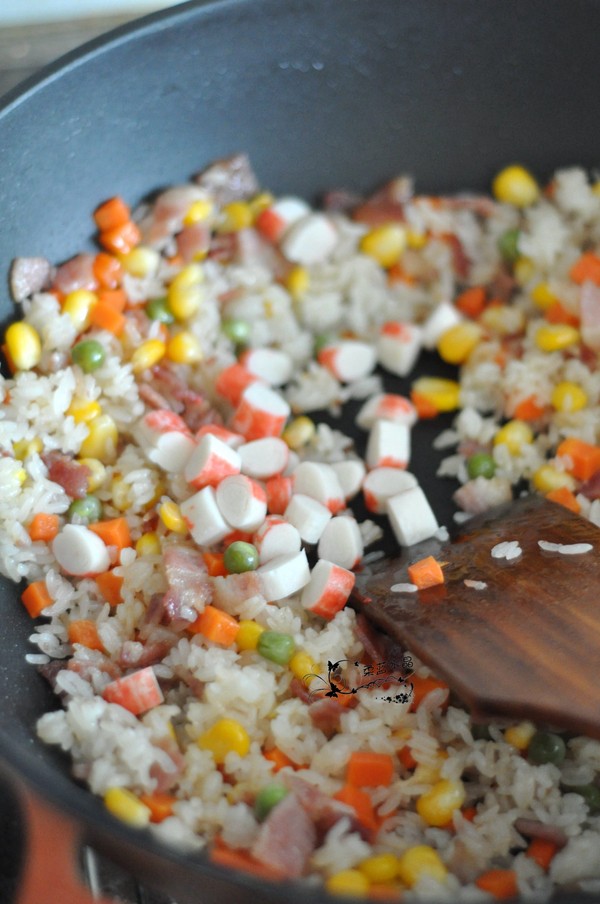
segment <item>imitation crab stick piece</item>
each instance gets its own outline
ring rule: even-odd
[[[357,566],[363,556],[363,542],[358,524],[354,518],[346,515],[341,515],[330,520],[325,527],[318,542],[317,550],[319,557],[329,561],[343,568],[351,569]]]
[[[376,352],[373,345],[356,340],[343,340],[326,346],[319,351],[317,357],[320,364],[333,374],[340,382],[349,383],[367,376],[374,370],[376,363]]]
[[[408,568],[408,574],[410,582],[414,584],[419,589],[424,589],[444,582],[444,576],[442,568],[439,562],[431,555],[412,564]]]
[[[403,491],[417,486],[418,482],[416,477],[411,473],[402,469],[386,467],[379,467],[372,470],[366,474],[362,486],[365,504],[368,510],[376,514],[384,514],[386,510],[386,503],[389,498]]]
[[[459,324],[463,319],[460,313],[453,305],[448,302],[441,302],[432,311],[422,326],[422,343],[425,348],[429,350],[433,350],[441,336],[449,329]]]
[[[66,524],[52,542],[52,551],[61,569],[68,574],[79,576],[98,574],[108,570],[110,563],[109,553],[106,545],[102,538],[92,531],[91,527],[86,527],[82,525]]]
[[[32,582],[22,593],[21,599],[30,616],[35,619],[41,614],[44,609],[51,605],[53,601],[48,592],[45,581],[41,580]]]
[[[238,474],[223,478],[216,489],[216,499],[217,505],[223,517],[234,529],[249,532],[255,532],[265,519],[267,512],[266,493],[261,485],[244,474]]]
[[[386,511],[398,543],[402,546],[409,546],[429,538],[435,534],[439,527],[436,518],[422,489],[417,486],[401,492],[389,498],[386,503]]]
[[[252,348],[243,353],[238,361],[254,376],[275,387],[284,385],[290,380],[294,367],[293,362],[289,354],[283,350],[270,348]]]
[[[159,823],[173,815],[174,808],[177,798],[173,795],[163,792],[156,792],[140,795],[140,802],[150,810],[150,821],[153,823]]]
[[[97,522],[88,525],[89,530],[102,539],[107,547],[113,546],[120,550],[130,547],[132,543],[129,528],[127,520],[123,517]]]
[[[164,409],[156,409],[146,414],[138,423],[136,427],[136,432],[149,460],[170,472],[179,472],[184,468],[196,446],[183,419],[174,412]]]
[[[207,486],[216,486],[226,477],[240,473],[241,461],[238,452],[212,434],[206,434],[199,442],[188,459],[184,469],[184,475],[187,482],[197,489],[201,489]]]
[[[111,606],[115,606],[119,604],[123,601],[122,593],[122,589],[124,578],[114,574],[114,570],[110,570],[96,576],[95,581],[103,597]]]
[[[283,397],[276,392],[260,382],[254,382],[243,391],[238,407],[234,413],[230,425],[232,429],[242,434],[249,441],[269,436],[280,436],[290,412],[290,407]]]
[[[324,214],[318,213],[310,213],[305,216],[296,220],[286,231],[280,244],[283,254],[293,263],[309,266],[324,261],[331,253],[337,245],[338,237],[337,229],[330,218]]]
[[[291,477],[279,475],[267,480],[265,485],[265,489],[267,500],[267,505],[269,513],[274,514],[283,514],[287,507],[292,496],[293,490],[293,481]]]
[[[487,892],[497,899],[507,899],[516,898],[519,894],[515,871],[508,869],[492,869],[480,875],[475,881],[475,885],[482,890]]]
[[[546,498],[552,501],[562,505],[577,514],[581,511],[581,506],[573,492],[566,487],[559,487],[546,494]]]
[[[317,543],[321,536],[326,525],[332,516],[331,512],[325,505],[309,496],[301,493],[294,493],[284,513],[285,519],[293,525],[305,543]]]
[[[422,331],[418,326],[400,321],[386,321],[380,328],[376,346],[378,363],[387,371],[398,376],[406,376],[413,368],[421,351],[422,345]]]
[[[233,406],[237,406],[245,389],[259,379],[239,363],[234,363],[220,372],[215,383],[215,390],[220,396],[230,402]]]
[[[361,459],[348,458],[341,461],[332,463],[331,466],[337,478],[341,488],[344,499],[348,501],[354,498],[360,492],[366,471],[365,463]]]
[[[298,553],[301,547],[301,537],[296,527],[288,520],[278,515],[267,515],[262,524],[253,536],[253,544],[259,553],[259,564],[263,564],[282,555],[288,555]]]
[[[103,231],[124,225],[130,220],[131,215],[129,206],[126,203],[120,196],[114,196],[98,206],[94,212],[93,217],[99,231]]]
[[[198,429],[195,434],[195,438],[198,442],[207,434],[213,435],[227,445],[237,450],[244,444],[244,437],[240,434],[231,431],[219,424],[205,424]]]
[[[593,476],[600,468],[600,447],[585,442],[573,437],[563,440],[559,445],[556,452],[557,457],[568,458],[571,463],[567,470],[580,480],[586,480]]]
[[[367,400],[360,409],[356,417],[356,423],[361,429],[370,430],[378,419],[383,419],[411,427],[417,422],[417,412],[411,400],[399,394],[387,393],[378,393]]]
[[[57,514],[37,513],[33,518],[28,527],[28,533],[32,541],[39,541],[50,542],[57,535],[59,528],[59,518]]]
[[[271,436],[245,443],[238,448],[241,461],[241,472],[253,478],[266,480],[283,472],[288,465],[290,450],[284,440],[278,437]]]
[[[99,636],[97,625],[92,621],[87,619],[73,620],[68,626],[68,638],[70,645],[79,644],[89,649],[103,651],[104,647]]]
[[[295,222],[309,214],[311,210],[310,206],[302,199],[292,196],[285,196],[277,199],[257,216],[255,224],[258,231],[269,241],[273,243],[278,243],[288,228]]]
[[[207,605],[187,630],[192,634],[201,634],[208,640],[222,646],[231,646],[234,642],[239,629],[239,623],[236,618],[221,610],[211,605]]]
[[[124,315],[112,305],[99,299],[91,308],[89,313],[90,325],[108,331],[118,338],[122,334],[126,323],[126,319]]]
[[[345,508],[345,498],[336,473],[330,465],[321,462],[303,461],[295,469],[293,473],[293,487],[294,493],[299,493],[312,497],[325,506],[334,514]]]
[[[107,702],[117,704],[131,712],[135,715],[139,715],[161,704],[164,698],[153,668],[149,666],[112,682],[105,687],[102,695]]]
[[[319,559],[312,571],[308,584],[304,587],[301,597],[301,603],[304,608],[316,615],[328,620],[332,619],[338,611],[344,608],[356,581],[354,573],[331,562],[324,559]]]
[[[260,579],[263,596],[271,603],[285,598],[301,590],[308,582],[310,578],[310,571],[305,550],[300,550],[299,552],[277,557],[260,566],[256,572]]]
[[[355,751],[350,754],[346,775],[348,783],[356,787],[390,786],[394,775],[394,762],[391,754],[368,751]]]
[[[367,443],[366,458],[367,467],[371,469],[385,467],[392,467],[404,469],[408,466],[410,458],[410,430],[406,425],[384,420],[377,420],[371,429]]]
[[[180,504],[180,511],[189,528],[191,534],[196,543],[201,546],[210,546],[223,540],[231,531],[231,527],[222,516],[216,501],[216,494],[213,487],[207,486]]]

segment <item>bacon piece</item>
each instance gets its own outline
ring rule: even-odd
[[[560,849],[565,847],[568,841],[568,837],[564,831],[558,826],[550,825],[537,820],[525,818],[517,818],[514,823],[514,827],[519,833],[527,838],[536,838],[554,843]]]
[[[252,856],[261,862],[282,871],[286,877],[295,878],[302,876],[306,871],[310,857],[315,849],[317,842],[317,834],[315,826],[309,815],[300,803],[295,793],[292,792],[273,808],[262,825],[251,850]]]
[[[93,271],[94,255],[87,253],[82,253],[72,258],[59,266],[56,272],[53,283],[53,287],[62,293],[67,294],[73,291],[83,289],[92,291],[96,289],[98,284]]]
[[[13,260],[10,272],[10,288],[13,299],[17,302],[21,302],[26,298],[48,287],[50,284],[54,269],[49,261],[42,257],[21,257]]]
[[[168,408],[177,413],[181,416],[190,430],[194,432],[208,422],[221,423],[222,418],[212,407],[207,399],[202,395],[189,387],[185,381],[174,369],[161,365],[157,365],[152,370],[151,382],[145,385],[151,387],[147,397],[156,401],[160,395],[162,404],[154,407]]]
[[[159,194],[150,210],[140,221],[139,225],[142,235],[142,241],[147,244],[156,245],[164,244],[167,239],[182,229],[184,217],[194,201],[205,198],[205,193],[199,190],[197,186],[191,185],[180,185],[169,189]]]
[[[211,239],[210,229],[205,222],[199,222],[184,227],[179,233],[176,238],[177,251],[185,263],[189,263],[205,256],[209,250]]]
[[[306,684],[295,676],[290,683],[289,690],[291,694],[299,699],[303,702],[309,704],[314,700]]]
[[[512,490],[508,480],[500,477],[494,477],[490,479],[479,477],[467,482],[454,493],[453,500],[463,510],[471,514],[479,514],[495,506],[512,500]]]
[[[580,300],[581,330],[582,339],[586,346],[592,349],[596,352],[600,349],[600,287],[591,281],[587,281],[582,284]]]
[[[593,475],[593,476],[583,483],[581,485],[578,492],[582,493],[585,497],[591,501],[593,501],[600,498],[600,470]]]
[[[171,546],[164,550],[164,565],[168,588],[163,603],[166,620],[175,630],[187,627],[212,600],[212,585],[201,553],[194,549],[182,546]]]
[[[235,200],[250,198],[258,193],[260,186],[246,154],[238,154],[228,158],[218,160],[195,177],[194,181],[214,198],[217,205],[221,206]]]
[[[342,714],[348,710],[338,700],[328,697],[324,697],[314,702],[309,705],[309,715],[314,726],[322,731],[329,739],[340,730],[340,719]]]
[[[169,737],[166,737],[155,743],[155,746],[167,753],[172,762],[173,768],[168,770],[164,765],[157,762],[153,763],[149,770],[150,777],[154,779],[156,783],[155,792],[162,793],[170,791],[177,783],[185,768],[185,760],[175,740]]]
[[[169,640],[163,640],[143,644],[137,641],[125,641],[121,649],[118,659],[118,664],[122,669],[134,668],[144,668],[148,666],[156,664],[162,661],[178,638],[173,634]]]
[[[228,575],[224,577],[219,576],[212,579],[212,583],[215,605],[231,614],[235,608],[240,602],[255,596],[261,595],[262,586],[260,576],[255,570],[243,573]]]
[[[168,409],[171,407],[168,400],[162,395],[152,386],[148,383],[142,383],[139,384],[139,394],[143,401],[152,408],[157,409]]]
[[[74,499],[86,497],[88,490],[88,479],[91,473],[88,467],[77,462],[65,455],[57,451],[51,451],[41,456],[48,470],[48,478],[61,486],[70,497]]]
[[[493,216],[499,207],[493,199],[486,195],[467,194],[457,194],[453,197],[444,198],[443,202],[443,206],[450,210],[466,210],[472,212],[481,217],[486,218]]]
[[[357,194],[345,189],[335,189],[326,193],[323,198],[323,209],[328,212],[333,213],[348,214],[362,203],[363,199]]]
[[[392,222],[404,222],[404,204],[413,196],[413,181],[409,177],[401,176],[383,185],[381,189],[354,210],[352,216],[354,220],[364,223],[372,227],[377,227]]]
[[[352,807],[325,794],[321,789],[302,778],[294,772],[286,772],[281,774],[281,779],[284,785],[295,795],[302,807],[308,814],[312,820],[317,830],[317,836],[320,842],[331,828],[342,818],[348,819],[351,831],[359,834],[366,840],[372,840],[372,832],[361,825]]]

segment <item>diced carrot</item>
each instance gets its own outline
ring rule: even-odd
[[[378,823],[369,794],[361,789],[349,784],[345,784],[338,792],[333,795],[335,799],[347,804],[353,808],[359,821],[362,825],[371,830],[376,830],[378,827]]]
[[[129,528],[127,521],[124,517],[120,517],[93,523],[88,525],[88,528],[99,536],[104,542],[107,547],[115,546],[120,550],[132,546],[131,538]]]
[[[103,232],[123,225],[130,220],[130,210],[128,206],[120,196],[114,196],[97,207],[93,214],[94,220],[99,231]]]
[[[409,746],[405,744],[398,752],[398,757],[403,766],[407,769],[411,770],[417,767],[417,762],[414,757]]]
[[[93,650],[103,651],[104,647],[100,638],[97,627],[95,622],[87,619],[73,620],[68,626],[68,639],[71,644],[79,644]]]
[[[140,230],[132,220],[127,222],[119,226],[100,232],[98,239],[99,242],[107,251],[115,253],[128,253],[140,242],[141,236]]]
[[[534,421],[538,419],[544,414],[546,409],[544,405],[540,404],[535,395],[530,395],[518,403],[515,408],[512,416],[517,419],[525,421]]]
[[[103,289],[114,290],[120,286],[123,276],[123,270],[119,260],[112,255],[105,252],[99,252],[95,257],[93,264],[93,273],[99,285]]]
[[[575,314],[570,311],[559,301],[554,301],[544,312],[544,316],[547,321],[554,324],[567,324],[575,327],[579,326],[580,318]]]
[[[102,695],[108,702],[118,704],[136,715],[143,713],[162,703],[164,698],[152,666],[148,666],[112,682],[105,687]]]
[[[425,589],[445,582],[442,568],[439,562],[431,555],[412,564],[408,568],[408,572],[409,580],[420,589]]]
[[[370,751],[353,751],[350,756],[348,763],[346,776],[349,784],[358,787],[389,786],[394,776],[394,762],[392,756],[386,753],[378,753]]]
[[[273,772],[275,773],[284,767],[288,766],[294,769],[298,768],[296,764],[285,754],[277,747],[274,747],[263,753],[264,758],[273,763],[274,767]]]
[[[525,854],[532,859],[545,871],[549,869],[551,862],[560,847],[555,842],[547,839],[539,838],[532,839]]]
[[[388,900],[395,901],[400,900],[401,896],[401,891],[399,887],[391,884],[379,883],[371,883],[366,893],[368,898],[372,900],[384,901]]]
[[[95,581],[103,597],[111,606],[115,606],[119,604],[123,601],[122,594],[123,577],[115,575],[113,570],[109,570],[99,574],[95,577]]]
[[[574,493],[566,487],[559,487],[546,494],[546,498],[561,505],[577,514],[581,512],[581,507]]]
[[[28,530],[29,535],[32,541],[42,541],[49,542],[54,539],[59,529],[59,518],[57,514],[37,513],[33,518],[29,525]]]
[[[280,880],[283,876],[282,872],[254,858],[248,853],[244,851],[230,848],[222,844],[212,847],[209,855],[212,862],[230,869],[239,870],[249,873],[264,879]]]
[[[455,300],[455,307],[466,316],[475,319],[481,314],[486,305],[487,295],[484,286],[473,286],[460,293]]]
[[[562,441],[558,447],[556,453],[558,457],[568,457],[572,463],[571,467],[567,468],[577,479],[585,481],[594,475],[600,468],[600,447],[585,442],[574,437],[570,437]]]
[[[589,251],[582,254],[578,260],[572,266],[569,273],[570,277],[575,283],[582,284],[583,282],[590,281],[600,286],[600,257],[592,252]]]
[[[228,572],[224,565],[224,553],[205,552],[202,554],[209,576],[213,577],[220,576],[227,576]]]
[[[465,820],[472,822],[477,814],[477,809],[473,806],[462,808],[461,813]]]
[[[48,592],[45,581],[42,580],[31,583],[23,592],[21,596],[22,601],[29,614],[33,618],[38,617],[44,609],[52,604],[52,600]]]
[[[91,325],[101,329],[107,330],[117,337],[121,335],[124,329],[126,321],[125,316],[113,306],[105,301],[98,300],[96,304],[92,306],[89,316]]]
[[[173,806],[177,800],[176,796],[163,792],[152,792],[154,793],[140,795],[140,801],[149,809],[151,814],[150,819],[152,823],[159,823],[173,814]]]
[[[430,676],[426,677],[420,677],[416,675],[411,675],[407,682],[413,684],[413,690],[410,708],[410,711],[416,711],[424,698],[428,694],[437,688],[448,689],[448,685],[440,679],[435,678]]]
[[[128,302],[128,297],[124,289],[118,288],[107,289],[106,287],[97,291],[98,303],[107,305],[122,314]]]
[[[231,646],[234,642],[240,625],[236,618],[221,610],[211,605],[207,605],[188,629],[192,633],[201,634],[210,641],[225,646]]]
[[[391,266],[388,270],[387,276],[389,285],[393,285],[399,283],[403,283],[409,285],[414,285],[416,282],[416,278],[411,275],[398,263]]]
[[[255,222],[256,229],[269,241],[274,243],[279,240],[285,227],[285,222],[281,216],[275,211],[268,207],[258,215]]]
[[[506,899],[517,897],[518,893],[515,870],[505,869],[492,869],[482,874],[475,880],[475,884],[481,889],[491,894],[498,899]]]
[[[411,400],[417,412],[418,418],[423,420],[435,418],[440,414],[439,410],[432,401],[416,391],[411,390],[410,395]]]

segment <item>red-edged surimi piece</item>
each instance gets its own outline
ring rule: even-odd
[[[328,620],[332,619],[338,611],[344,608],[356,581],[354,573],[331,562],[321,558],[312,570],[310,581],[303,589],[301,597],[302,606],[309,611]]]
[[[371,429],[368,440],[366,454],[367,468],[393,467],[405,469],[408,465],[410,458],[410,430],[406,425],[384,420],[378,420]]]
[[[462,316],[456,307],[449,302],[443,301],[436,306],[422,325],[422,331],[421,336],[423,347],[429,350],[433,350],[442,334],[462,321]]]
[[[247,349],[240,357],[239,362],[254,376],[275,387],[282,386],[289,381],[293,373],[294,365],[290,355],[283,350],[265,347]]]
[[[323,213],[310,213],[297,220],[286,230],[280,245],[282,252],[288,260],[294,263],[308,266],[319,263],[327,259],[338,243],[338,232],[331,219]]]
[[[257,381],[258,377],[251,373],[242,365],[237,362],[221,370],[215,382],[215,390],[220,396],[228,401],[234,407],[238,405],[245,389],[249,386]]]
[[[259,554],[259,561],[261,565],[274,558],[299,552],[301,545],[301,538],[297,529],[286,519],[278,515],[268,515],[253,537],[253,543]]]
[[[422,347],[422,333],[421,328],[413,324],[395,320],[383,323],[380,328],[376,346],[378,363],[386,370],[396,375],[405,376],[411,372],[416,362]]]
[[[244,437],[239,434],[232,431],[219,424],[205,424],[198,429],[195,434],[195,439],[198,441],[208,434],[216,437],[232,448],[237,449],[244,443]]]
[[[279,475],[266,481],[265,487],[268,511],[272,514],[282,515],[287,507],[291,498],[293,490],[293,481],[291,477]]]
[[[231,428],[245,436],[248,441],[270,436],[279,436],[282,432],[286,421],[290,413],[290,407],[283,397],[261,382],[255,382],[246,388],[242,394],[239,404],[231,420]]]
[[[180,504],[180,510],[194,540],[200,546],[209,546],[221,541],[231,532],[232,528],[224,519],[217,504],[215,491],[213,487],[207,486]]]
[[[310,496],[323,504],[334,514],[345,508],[345,498],[338,477],[331,466],[321,462],[303,461],[296,468],[293,474],[293,484],[294,492]]]
[[[288,464],[290,450],[286,443],[279,437],[267,437],[242,444],[238,449],[241,461],[241,472],[251,477],[262,480],[266,480],[283,472]]]
[[[167,409],[157,409],[147,413],[137,424],[136,432],[149,460],[157,464],[162,468],[170,472],[177,472],[182,470],[195,448],[195,443],[184,420],[176,413]]]
[[[223,478],[216,489],[216,500],[220,511],[225,520],[235,529],[250,532],[255,532],[265,519],[267,512],[266,492],[261,485],[247,476],[242,474]]]
[[[259,577],[262,589],[262,595],[270,602],[283,599],[301,590],[308,582],[310,578],[310,570],[305,551],[301,549],[299,552],[277,557],[260,566],[255,572]]]
[[[422,489],[417,486],[401,492],[389,498],[386,503],[386,511],[398,543],[402,546],[409,546],[427,539],[434,535],[438,529],[438,524],[436,518]]]
[[[78,576],[99,574],[108,570],[110,564],[110,557],[107,547],[100,537],[83,525],[66,524],[53,540],[52,545],[52,551],[59,565],[63,571],[69,574]]]
[[[275,200],[273,204],[268,207],[257,216],[255,225],[257,230],[269,241],[273,243],[279,243],[287,229],[295,222],[310,213],[311,207],[303,200],[293,196],[285,196]]]
[[[307,543],[316,543],[320,538],[326,525],[332,516],[331,511],[323,504],[310,496],[300,493],[294,493],[285,511],[284,516],[298,531],[302,540]]]
[[[153,668],[149,666],[113,681],[106,686],[102,695],[107,702],[120,705],[135,715],[140,715],[163,703],[164,697]]]
[[[352,517],[341,515],[330,520],[324,530],[319,541],[317,549],[319,558],[329,561],[343,568],[352,569],[358,565],[362,557],[364,548],[361,534],[356,520]]]
[[[184,476],[188,483],[197,489],[201,489],[206,486],[217,486],[225,477],[239,473],[241,468],[241,461],[238,452],[212,434],[206,434],[199,442],[184,468]]]
[[[386,514],[386,503],[389,498],[405,490],[410,489],[418,485],[417,479],[412,473],[398,468],[382,467],[371,470],[365,477],[362,486],[366,508],[371,512],[377,514]]]
[[[356,416],[355,423],[362,429],[369,430],[377,420],[382,419],[388,420],[411,427],[415,424],[418,418],[416,409],[411,400],[399,394],[387,393],[380,393],[370,397],[363,405]]]
[[[319,363],[333,374],[340,382],[349,383],[367,376],[372,373],[376,365],[377,360],[375,347],[371,344],[357,340],[348,339],[335,342],[326,346],[319,351],[317,356]]]
[[[364,463],[361,459],[348,458],[338,462],[333,462],[331,466],[337,477],[341,487],[345,500],[347,501],[355,497],[361,489],[366,470]]]

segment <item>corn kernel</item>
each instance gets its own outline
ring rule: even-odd
[[[551,290],[547,282],[540,282],[534,286],[530,293],[533,301],[541,310],[546,310],[559,300],[555,294]]]
[[[217,765],[223,763],[228,753],[233,752],[242,757],[246,756],[250,748],[250,739],[246,730],[239,721],[223,717],[197,739],[197,743],[200,748],[211,752]]]
[[[166,350],[166,345],[161,339],[148,339],[141,344],[133,353],[131,357],[132,368],[134,373],[140,373],[156,364],[164,357]]]
[[[251,620],[241,620],[235,640],[237,646],[239,650],[256,650],[258,641],[265,629],[255,621]]]
[[[533,442],[534,435],[532,429],[526,422],[515,419],[508,422],[498,430],[494,438],[494,445],[498,445],[502,444],[506,445],[511,455],[518,455],[521,451],[522,447]]]
[[[513,275],[517,283],[521,286],[526,285],[533,277],[535,273],[535,265],[529,258],[521,256],[515,262],[513,266]]]
[[[138,245],[130,251],[124,254],[119,254],[118,259],[125,272],[135,277],[140,278],[150,277],[155,275],[158,269],[160,262],[160,255],[156,250],[148,246]]]
[[[364,235],[360,243],[360,250],[377,261],[382,267],[388,268],[397,262],[407,246],[407,238],[406,229],[398,224],[389,224],[373,229]]]
[[[504,740],[518,750],[522,751],[527,749],[532,738],[536,731],[535,725],[529,721],[524,721],[509,727],[504,731]]]
[[[183,288],[202,283],[204,280],[204,272],[202,266],[197,263],[190,263],[183,267],[176,275],[170,283],[171,287]]]
[[[494,304],[486,308],[482,313],[479,319],[480,324],[490,331],[500,336],[513,336],[522,333],[525,327],[525,316],[522,310],[511,305],[496,305]]]
[[[475,347],[479,344],[482,334],[480,325],[472,321],[465,321],[454,326],[445,331],[438,341],[437,348],[440,357],[448,363],[460,365],[466,361]]]
[[[447,870],[437,851],[427,845],[417,845],[406,850],[398,859],[398,876],[407,886],[412,887],[423,877],[432,878],[442,883],[447,877]]]
[[[167,293],[168,305],[173,315],[180,321],[189,319],[195,315],[199,309],[204,298],[204,289],[200,283],[192,283],[188,285],[181,285],[172,283],[169,287]]]
[[[585,408],[588,403],[588,397],[586,393],[580,385],[576,383],[568,381],[562,381],[554,388],[551,398],[551,404],[557,411],[565,413],[575,412]]]
[[[389,853],[385,854],[374,855],[364,860],[359,864],[358,869],[368,878],[370,882],[378,884],[385,884],[393,881],[397,877],[398,863],[398,859],[394,854]]]
[[[415,250],[420,250],[427,244],[428,238],[426,233],[417,231],[409,228],[406,233],[407,243],[408,247]]]
[[[30,441],[23,440],[13,443],[13,453],[16,459],[23,461],[32,454],[39,454],[43,448],[43,444],[40,438],[36,438]]]
[[[80,448],[80,455],[84,458],[98,459],[103,464],[112,464],[116,458],[116,453],[118,438],[118,430],[114,419],[106,414],[101,414],[88,423],[88,435],[83,441]]]
[[[165,497],[159,507],[158,512],[160,519],[166,528],[171,531],[178,534],[185,534],[189,531],[187,525],[181,513],[179,506],[171,500]]]
[[[68,315],[78,333],[84,332],[90,325],[90,317],[92,309],[97,303],[98,297],[94,292],[81,289],[68,293],[65,297],[62,306],[62,312]]]
[[[546,464],[537,469],[533,475],[532,480],[534,487],[540,492],[545,494],[564,487],[570,490],[575,490],[576,482],[572,475],[549,464]]]
[[[443,779],[438,782],[427,792],[417,799],[416,806],[417,811],[427,825],[439,827],[447,824],[452,818],[455,811],[461,807],[465,799],[465,790],[462,782]]]
[[[316,431],[316,427],[313,421],[308,416],[301,415],[292,420],[282,433],[282,438],[286,443],[290,449],[295,450],[299,449],[308,444],[314,438]]]
[[[115,787],[107,789],[104,795],[104,804],[111,814],[123,822],[130,826],[140,828],[146,827],[149,823],[151,814],[150,809],[141,802],[138,797],[128,790],[123,788]]]
[[[460,394],[460,386],[458,382],[448,379],[433,377],[421,377],[412,384],[413,391],[433,405],[440,412],[455,410],[459,406]]]
[[[599,180],[595,182],[594,182],[591,187],[592,192],[597,195],[600,195],[600,180]]]
[[[28,370],[34,368],[40,362],[42,350],[40,337],[35,329],[28,323],[24,321],[18,321],[10,325],[6,331],[5,338],[8,353],[13,364],[17,370]]]
[[[20,485],[24,484],[27,478],[27,473],[24,468],[20,468],[12,473],[14,477]]]
[[[288,664],[290,669],[296,678],[308,686],[317,674],[318,676],[319,667],[309,655],[303,651],[297,651],[292,657]]]
[[[254,220],[261,213],[273,205],[275,198],[270,192],[264,191],[249,200],[248,204],[252,213]]]
[[[310,284],[310,277],[308,271],[303,266],[295,266],[289,273],[285,281],[285,285],[293,300],[297,302],[305,295],[309,288]]]
[[[214,205],[210,199],[206,198],[207,199],[198,199],[191,204],[186,213],[183,220],[184,225],[189,226],[209,219],[213,213],[214,209]]]
[[[121,512],[125,512],[132,505],[132,490],[131,485],[126,482],[122,477],[118,476],[111,481],[111,502],[116,509]]]
[[[201,344],[198,338],[192,333],[188,331],[183,331],[178,333],[167,342],[166,351],[166,355],[169,360],[179,364],[191,364],[196,363],[202,360],[203,354]]]
[[[539,187],[535,179],[530,172],[520,165],[511,165],[500,171],[493,180],[492,189],[495,198],[502,203],[511,204],[522,209],[536,202],[539,196]]]
[[[222,207],[218,231],[224,233],[235,232],[247,228],[251,226],[254,218],[253,213],[248,203],[241,201],[234,201]]]
[[[97,401],[74,397],[66,413],[72,417],[76,423],[86,423],[92,420],[96,417],[101,414],[101,406]]]
[[[137,541],[135,545],[136,552],[138,556],[157,555],[161,554],[161,547],[158,535],[154,532],[149,532],[142,535]]]
[[[106,476],[106,468],[102,462],[95,458],[78,458],[79,463],[87,467],[90,473],[88,477],[88,492],[93,493],[104,483]]]
[[[535,342],[539,349],[546,352],[551,352],[563,350],[579,342],[580,335],[578,330],[574,327],[566,324],[547,324],[539,328],[535,336]]]
[[[368,893],[370,883],[366,875],[357,869],[346,869],[335,874],[326,879],[325,886],[328,892],[335,895],[363,896]]]

